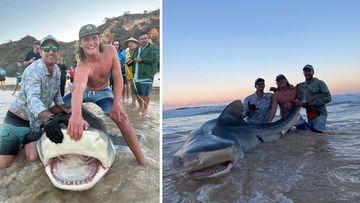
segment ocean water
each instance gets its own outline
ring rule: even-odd
[[[171,168],[171,157],[183,143],[191,131],[211,119],[217,118],[225,106],[183,108],[163,111],[163,202],[280,202],[284,203],[297,202],[360,202],[360,94],[333,95],[333,100],[328,106],[328,116],[326,132],[320,134],[295,130],[288,133],[282,138],[266,143],[261,144],[245,153],[244,159],[239,162],[227,175],[212,179],[200,180],[187,179]],[[305,113],[302,109],[301,114]]]
[[[159,138],[160,134],[159,97],[159,88],[154,88],[152,92],[152,101],[150,102],[148,115],[144,118],[141,117],[136,109],[131,109],[128,101],[124,105],[128,113],[129,118],[139,138],[140,144],[148,162],[148,166],[146,168],[139,165],[127,145],[121,144],[116,145],[116,157],[114,163],[108,172],[94,187],[87,191],[78,192],[61,190],[54,187],[48,178],[41,162],[37,161],[32,163],[24,160],[23,150],[20,151],[16,159],[10,167],[6,169],[0,170],[0,202],[105,202],[109,203],[116,202],[159,202],[160,184],[160,156],[159,152],[160,146]],[[10,104],[16,97],[11,96],[12,90],[0,90],[0,126]],[[120,140],[120,133],[115,124],[107,117],[102,113],[101,109],[94,105],[88,105],[91,111],[104,119],[108,126],[109,133],[116,136],[115,140]]]

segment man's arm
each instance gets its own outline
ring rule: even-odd
[[[71,100],[71,109],[72,113],[69,120],[69,124],[67,128],[67,132],[70,136],[70,137],[76,141],[76,140],[80,140],[83,132],[85,127],[85,129],[89,126],[87,122],[83,119],[82,114],[82,109],[83,93],[87,86],[87,84],[89,73],[89,69],[81,64],[76,68],[76,72],[74,80],[73,90]]]
[[[29,107],[30,112],[41,120],[46,121],[51,114],[49,112],[45,114],[45,111],[48,111],[44,104],[40,99],[41,95],[41,80],[40,76],[35,72],[30,71],[26,72],[24,76],[23,87],[25,90],[27,97],[28,109]],[[40,116],[40,113],[44,113],[42,114]]]
[[[33,58],[31,52],[29,52],[26,56],[24,62],[22,63],[26,66],[27,66],[33,62],[35,61],[34,56]]]
[[[278,103],[275,95],[272,96],[271,110],[268,116],[268,122],[272,122],[272,121],[275,116],[277,108]]]
[[[331,95],[329,90],[327,86],[324,81],[319,81],[319,84],[321,95],[318,96],[320,97],[315,98],[315,103],[314,105],[316,106],[320,106],[328,103],[331,102]]]
[[[157,62],[157,61],[159,57],[159,51],[157,47],[158,46],[152,45],[150,48],[149,52],[150,52],[148,56],[144,56],[142,59],[141,57],[142,61],[141,60],[142,63],[151,64]]]

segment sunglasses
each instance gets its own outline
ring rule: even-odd
[[[50,52],[51,49],[53,52],[57,52],[59,50],[57,46],[42,46],[41,49],[45,52]]]
[[[264,82],[259,82],[255,84],[258,86],[262,85],[266,85],[265,84]]]

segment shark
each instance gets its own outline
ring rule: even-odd
[[[300,117],[299,111],[301,107],[294,107],[280,119],[272,123],[248,123],[243,120],[243,106],[241,100],[236,100],[227,106],[223,111],[218,118],[206,122],[189,134],[186,140],[173,156],[171,164],[174,170],[188,177],[196,179],[211,178],[220,176],[229,173],[238,161],[243,159],[246,152],[261,143],[273,141],[285,135],[292,126],[297,122]]]
[[[114,161],[116,153],[114,144],[107,133],[106,125],[103,120],[90,113],[87,109],[83,109],[82,115],[89,124],[89,128],[85,130],[80,140],[76,141],[72,140],[66,132],[66,126],[61,126],[61,130],[64,135],[63,143],[57,144],[53,143],[44,133],[39,140],[36,145],[40,159],[44,166],[47,175],[54,186],[60,189],[78,191],[87,190],[91,188],[108,172]],[[61,116],[68,120],[71,115],[67,114],[60,115]]]

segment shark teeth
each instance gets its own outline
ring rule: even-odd
[[[193,171],[190,172],[189,175],[195,178],[196,178],[215,177],[224,173],[221,172],[229,171],[232,167],[233,165],[232,161],[225,161],[225,162],[201,169]]]
[[[104,168],[99,160],[94,158],[80,155],[63,155],[58,157],[52,158],[49,162],[50,167],[52,176],[56,179],[58,183],[65,185],[79,185],[86,184],[92,181],[93,179],[99,171],[101,167]]]

